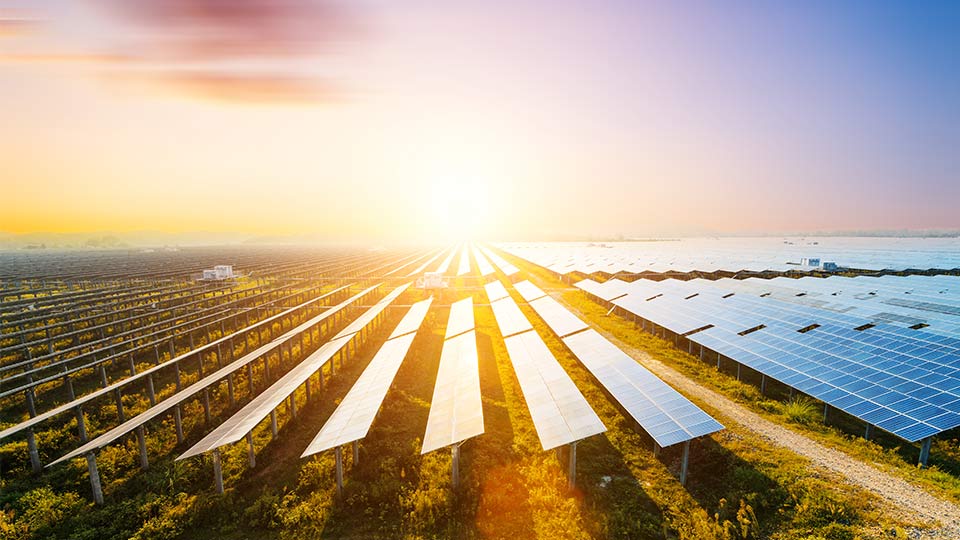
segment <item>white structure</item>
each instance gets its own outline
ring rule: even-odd
[[[237,277],[233,271],[232,265],[218,265],[211,269],[204,269],[202,275],[202,280],[220,280],[231,279]]]
[[[448,282],[445,280],[442,272],[426,272],[423,277],[417,280],[417,287],[425,289],[442,289],[448,287]]]

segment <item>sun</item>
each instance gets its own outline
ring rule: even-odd
[[[465,239],[481,237],[490,228],[491,212],[487,182],[462,175],[457,177],[439,178],[430,183],[429,192],[429,208],[431,225],[438,236],[454,239]]]

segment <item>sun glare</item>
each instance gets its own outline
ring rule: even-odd
[[[430,184],[430,223],[436,230],[436,234],[441,237],[461,239],[475,237],[484,233],[489,227],[491,215],[486,182],[464,177],[437,179]]]

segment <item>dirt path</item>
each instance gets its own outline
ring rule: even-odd
[[[768,420],[721,394],[704,387],[672,368],[652,357],[644,351],[627,345],[611,334],[591,323],[590,319],[568,304],[557,294],[553,294],[559,301],[607,338],[666,382],[688,396],[696,396],[717,409],[727,418],[772,443],[789,449],[809,459],[816,465],[845,477],[850,484],[861,487],[893,505],[895,509],[902,509],[918,516],[922,521],[939,523],[941,528],[934,530],[912,531],[911,538],[954,539],[960,538],[960,507],[940,499],[902,479],[879,470],[842,452],[827,447],[789,429]]]

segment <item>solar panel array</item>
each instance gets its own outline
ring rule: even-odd
[[[548,450],[603,432],[606,428],[541,338],[535,331],[512,298],[508,296],[493,300],[490,290],[497,292],[497,287],[487,284],[487,289],[496,320],[502,334],[525,400],[543,449]],[[518,315],[523,321],[517,321]]]
[[[614,305],[731,359],[912,443],[960,426],[960,339],[952,335],[951,306],[960,306],[956,296],[960,279],[950,276],[883,277],[776,279],[661,281],[639,280],[629,284],[627,295],[613,300]],[[606,283],[583,282],[577,286],[596,295],[605,293]],[[930,327],[915,327],[920,320],[930,323]],[[611,290],[623,290],[623,284],[613,283]]]
[[[484,432],[483,414],[479,378],[479,360],[473,323],[473,305],[471,297],[452,304],[446,339],[442,349],[440,363],[422,447],[422,454],[444,447],[454,445]],[[458,330],[451,332],[450,327],[458,324]],[[469,322],[465,332],[459,330]],[[469,307],[469,317],[464,313]]]
[[[350,390],[300,457],[305,457],[364,438],[368,432],[399,369],[432,302],[431,298],[414,304],[398,325],[390,337],[378,351]]]
[[[228,343],[234,336],[228,335],[157,365],[120,380],[39,414],[21,423],[0,431],[0,441],[22,431],[30,429],[50,419],[84,405],[104,396],[109,395],[133,383],[146,379],[163,370],[169,370],[171,366],[185,360],[195,358],[197,354],[210,350],[216,350],[217,345]],[[349,287],[345,285],[316,298],[309,300],[275,315],[271,316],[252,326],[252,328],[266,328],[289,314],[322,301]]]
[[[871,270],[941,269],[948,270],[960,268],[960,238],[849,238],[828,237],[812,239],[788,238],[689,238],[665,241],[594,243],[575,242],[505,243],[498,245],[501,249],[558,273],[579,272],[585,274],[600,272],[612,275],[619,273],[643,273],[741,271],[809,271],[817,268],[799,265],[803,258],[813,258],[836,263],[841,267]]]
[[[395,289],[354,321],[332,339],[294,367],[210,433],[176,459],[181,460],[239,441],[274,410],[349,343],[361,329],[369,323],[411,285],[408,283]]]
[[[49,464],[48,467],[75,458],[104,447],[150,421],[167,413],[173,408],[227,377],[232,373],[257,360],[264,355],[277,349],[284,343],[336,314],[377,289],[380,283],[364,290],[345,301],[314,317],[267,343],[183,389],[139,414],[84,444]]]
[[[594,330],[589,328],[578,318],[555,301],[548,307],[537,311],[545,321],[577,358],[623,408],[654,440],[659,446],[664,447],[686,441],[721,430],[722,425]],[[522,295],[536,298],[530,305],[552,298],[545,296],[541,290],[530,282],[520,282],[515,287],[526,291]],[[585,327],[571,332],[577,325],[571,323],[571,317]],[[548,314],[545,318],[541,312]]]

